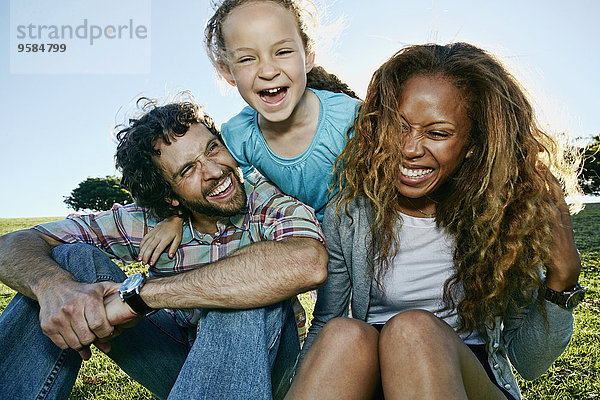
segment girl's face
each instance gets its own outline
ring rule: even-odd
[[[314,54],[307,55],[297,27],[297,22],[292,13],[276,3],[268,1],[258,1],[241,5],[232,10],[223,23],[222,30],[230,65],[222,68],[220,72],[229,83],[237,87],[243,99],[269,122],[280,122],[289,119],[306,90],[306,74],[313,66]]]
[[[401,149],[403,160],[400,176],[397,181],[397,187],[401,194],[410,199],[419,199],[431,194],[443,184],[459,167],[466,158],[470,157],[467,147],[471,125],[463,95],[449,80],[438,76],[417,75],[407,81],[402,91],[399,112],[403,119],[402,134],[403,143]]]

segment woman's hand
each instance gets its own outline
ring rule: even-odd
[[[140,250],[138,260],[151,265],[155,264],[163,251],[169,246],[168,255],[172,259],[181,242],[183,221],[179,216],[172,216],[158,223],[142,240],[140,246]]]
[[[563,192],[560,183],[552,174],[548,173],[549,178],[547,182],[548,186],[549,194],[556,207],[552,216],[553,226],[553,243],[552,256],[553,260],[552,265],[547,266],[546,286],[555,291],[560,292],[573,287],[577,284],[581,268],[581,264],[578,251],[575,245],[572,222],[568,207],[565,201]]]

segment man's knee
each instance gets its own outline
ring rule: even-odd
[[[92,283],[104,281],[122,282],[126,277],[125,273],[103,252],[91,245],[83,243],[75,243],[73,244],[66,244],[54,247],[52,251],[52,256],[56,262],[72,274],[79,282],[88,283]]]

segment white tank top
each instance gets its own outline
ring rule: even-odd
[[[447,234],[443,228],[436,228],[435,218],[417,218],[401,214],[402,221],[395,226],[399,235],[400,249],[384,278],[383,285],[383,292],[379,290],[375,281],[372,282],[371,297],[367,318],[367,322],[371,324],[383,324],[400,312],[408,310],[419,309],[430,311],[450,325],[455,331],[459,325],[456,312],[439,312],[443,306],[443,285],[453,272],[453,260],[454,240]],[[466,344],[483,344],[484,340],[475,332],[460,335]]]

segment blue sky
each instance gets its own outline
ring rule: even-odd
[[[63,216],[71,212],[62,201],[85,178],[116,174],[113,158],[115,147],[111,134],[114,125],[125,121],[134,111],[133,102],[141,95],[164,98],[188,89],[220,125],[236,114],[245,105],[237,93],[218,80],[204,52],[202,41],[203,26],[212,12],[209,0],[132,0],[128,2],[56,0],[5,1],[0,3],[0,51],[3,56],[0,65],[0,86],[2,93],[0,112],[0,132],[3,148],[0,164],[2,191],[0,198],[0,217]],[[315,3],[328,6],[319,13],[322,24],[321,45],[317,50],[317,62],[338,75],[363,97],[372,72],[397,50],[408,44],[433,42],[443,44],[455,41],[471,42],[499,55],[531,94],[540,120],[549,131],[568,131],[575,137],[590,137],[600,132],[600,127],[595,118],[600,110],[600,75],[597,71],[600,64],[599,25],[600,3],[596,0],[561,1],[553,0],[506,0],[499,2],[462,1],[332,0]],[[136,42],[126,38],[110,40],[100,39],[91,47],[85,40],[45,40],[49,43],[68,43],[65,53],[18,54],[17,44],[40,43],[44,40],[17,37],[16,24],[25,22],[40,25],[80,24],[85,19],[104,28],[131,20],[148,28],[147,37]]]

